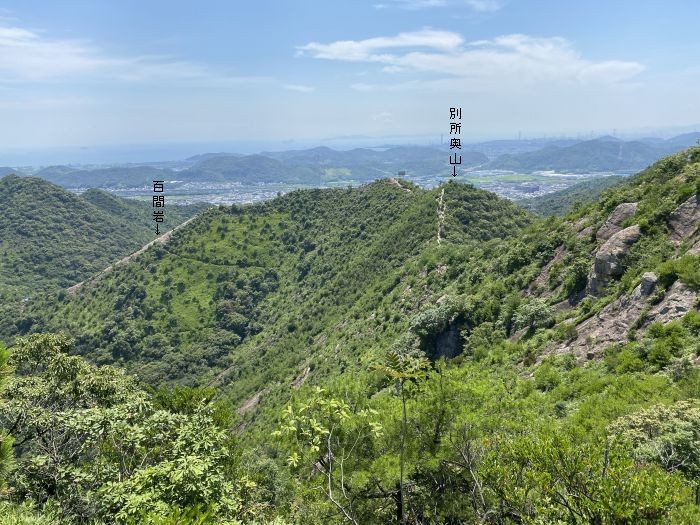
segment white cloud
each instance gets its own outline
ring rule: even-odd
[[[264,78],[228,75],[201,65],[164,56],[152,56],[146,55],[130,57],[108,56],[90,42],[85,40],[57,39],[48,38],[38,32],[15,26],[0,25],[0,83],[43,82],[47,81],[98,80],[133,82],[170,81],[194,84],[206,84],[229,85],[261,81]]]
[[[462,37],[456,33],[445,31],[437,31],[430,29],[424,29],[419,31],[399,33],[398,35],[389,37],[377,37],[364,40],[358,40],[338,41],[327,44],[312,42],[303,46],[297,46],[298,55],[308,55],[318,58],[337,60],[365,62],[379,62],[393,65],[398,56],[379,52],[383,50],[414,48],[425,48],[437,50],[442,52],[453,51],[459,48],[463,41]]]
[[[284,84],[282,87],[287,90],[289,90],[304,93],[311,93],[315,91],[315,87],[311,86],[296,84]]]
[[[90,71],[106,65],[106,59],[97,56],[87,48],[85,44],[78,41],[64,40],[58,40],[54,41],[43,39],[36,33],[19,27],[0,27],[0,75],[7,80],[36,80]]]
[[[388,3],[380,3],[373,6],[377,9],[384,9],[394,7],[410,10],[418,10],[423,9],[449,6],[454,7],[462,6],[467,7],[477,12],[491,12],[499,10],[502,6],[502,2],[495,0],[388,0]]]
[[[469,81],[473,87],[488,87],[507,82],[513,85],[528,85],[557,82],[591,83],[595,82],[611,84],[622,82],[639,74],[645,69],[639,62],[616,60],[594,61],[583,57],[568,40],[558,37],[541,38],[520,34],[503,35],[492,39],[467,42],[458,33],[428,29],[418,31],[402,33],[395,36],[373,38],[362,40],[339,41],[323,44],[314,42],[298,47],[298,53],[320,59],[381,64],[384,72],[413,72],[428,75],[426,82],[442,78],[457,78]],[[362,89],[368,91],[369,85],[365,84]]]

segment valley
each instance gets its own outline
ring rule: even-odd
[[[657,518],[690,512],[696,445],[662,427],[659,438],[688,448],[689,469],[671,469],[645,448],[661,446],[654,435],[636,434],[640,420],[663,413],[680,425],[696,425],[700,353],[698,345],[700,149],[691,147],[582,200],[565,192],[542,205],[562,216],[542,218],[497,195],[453,180],[428,190],[403,179],[384,179],[356,187],[296,190],[250,205],[226,205],[206,209],[167,237],[67,292],[58,289],[0,308],[0,334],[21,356],[56,351],[87,368],[84,375],[122,368],[149,400],[141,426],[167,409],[194,419],[213,436],[228,428],[241,454],[260,454],[229,467],[255,485],[235,497],[257,517],[322,522],[330,515],[363,523],[392,521],[398,493],[411,500],[411,513],[426,521],[436,490],[439,495],[439,522],[465,516],[529,516],[534,502],[545,516],[566,516],[567,506],[549,499],[550,490],[565,490],[568,503],[591,515],[638,515],[642,499]],[[611,484],[592,489],[593,479],[563,480],[553,489],[546,480],[557,472],[597,478],[597,467],[586,475],[565,458],[596,462],[606,454]],[[97,398],[87,411],[127,410],[130,402]],[[133,514],[139,489],[126,482],[120,512]],[[580,497],[578,483],[615,503],[601,504]],[[620,482],[644,487],[653,482],[657,495],[618,490]],[[226,476],[218,459],[202,470],[202,476]],[[239,516],[233,503],[213,508],[216,517]],[[455,507],[448,504],[477,486],[482,492]],[[606,444],[622,428],[638,438]],[[11,407],[28,401],[22,391],[11,390]],[[311,473],[302,467],[320,454],[322,463]],[[192,409],[204,395],[213,413]],[[347,492],[343,503],[329,499],[332,490]],[[331,473],[342,459],[347,478]],[[104,482],[89,477],[79,483],[99,487]],[[64,499],[64,513],[73,513],[71,500]],[[525,467],[527,480],[511,477]],[[526,491],[514,499],[507,492],[514,489]],[[399,466],[411,482],[405,488]],[[196,461],[210,461],[203,450]],[[41,375],[48,382],[52,367]],[[69,490],[59,482],[53,490]]]

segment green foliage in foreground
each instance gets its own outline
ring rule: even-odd
[[[581,366],[563,357],[531,367],[535,376],[545,367],[557,373],[558,381],[546,387],[512,367],[519,346],[503,343],[478,360],[427,365],[423,357],[396,350],[361,373],[337,378],[325,388],[303,387],[285,410],[272,440],[253,449],[234,439],[226,403],[209,401],[211,392],[183,388],[151,394],[137,387],[131,378],[110,367],[96,367],[69,353],[71,344],[64,336],[47,334],[21,338],[11,350],[12,375],[0,406],[1,425],[13,433],[15,462],[7,474],[0,514],[3,523],[139,523],[143,524],[248,523],[426,523],[691,523],[700,513],[697,496],[700,479],[700,406],[696,398],[700,375],[696,368],[678,378],[650,372],[614,373],[601,362]]]
[[[257,485],[240,470],[238,454],[230,432],[215,423],[215,408],[204,400],[195,409],[191,403],[182,403],[187,393],[181,390],[174,395],[179,411],[162,409],[163,392],[156,398],[136,387],[133,379],[110,367],[95,368],[79,357],[67,355],[71,344],[63,335],[37,335],[19,340],[12,350],[11,363],[16,372],[9,382],[0,411],[2,427],[9,430],[15,439],[15,463],[9,474],[7,496],[13,501],[29,501],[40,507],[48,505],[69,522],[86,523],[96,519],[122,523],[139,521],[143,518],[168,520],[176,514],[197,515],[204,513],[217,523],[240,523],[239,518],[255,517],[259,509],[245,504],[247,496]],[[22,510],[7,507],[9,516]]]
[[[0,491],[5,488],[5,482],[8,473],[11,467],[13,442],[12,438],[8,433],[4,427],[0,431]],[[0,341],[0,396],[4,393],[7,386],[8,377],[12,371],[8,363],[10,353],[4,344]]]
[[[308,488],[302,495],[303,506],[311,510],[305,515],[322,516],[333,511],[341,519],[357,523],[687,523],[681,516],[698,515],[696,492],[700,478],[697,474],[700,424],[696,395],[700,374],[696,369],[678,381],[650,373],[614,374],[596,362],[582,367],[565,358],[534,366],[535,380],[522,377],[509,364],[516,349],[506,344],[478,361],[439,365],[430,373],[405,384],[407,406],[391,394],[392,380],[383,387],[372,374],[337,380],[328,390],[314,389],[300,394],[284,413],[279,432],[290,465]],[[538,372],[546,368],[557,373],[556,383],[544,386],[537,379]],[[406,491],[401,490],[404,453],[406,469]],[[377,392],[367,398],[367,389]]]

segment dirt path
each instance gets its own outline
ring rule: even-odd
[[[441,191],[438,201],[437,208],[437,216],[438,220],[437,231],[437,243],[441,245],[442,237],[442,231],[444,226],[445,216],[446,209],[445,211],[444,194],[445,190],[444,187]]]
[[[129,262],[156,244],[165,245],[170,239],[173,233],[185,226],[198,216],[195,216],[182,223],[153,240],[148,243],[135,252],[114,263],[92,277],[82,282],[80,282],[68,288],[67,291],[70,295],[74,295],[84,284],[97,281],[110,271],[115,267]]]

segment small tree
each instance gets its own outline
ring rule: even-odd
[[[298,468],[311,464],[315,472],[323,476],[323,483],[319,487],[331,503],[342,515],[344,519],[356,525],[360,524],[353,504],[357,496],[349,480],[356,465],[364,460],[362,452],[370,438],[379,436],[382,431],[381,425],[375,421],[376,411],[370,409],[352,410],[346,401],[335,398],[323,389],[316,387],[305,402],[287,406],[283,413],[280,428],[272,434],[282,439],[288,450],[287,464],[293,468]]]
[[[551,326],[554,320],[551,308],[544,299],[536,299],[522,304],[517,309],[515,315],[515,324],[518,329],[528,328],[529,331],[533,332],[537,329]]]
[[[408,432],[407,423],[406,393],[405,384],[411,381],[417,381],[424,378],[431,362],[424,357],[402,353],[392,349],[386,356],[384,362],[376,366],[376,369],[390,379],[395,381],[396,392],[400,396],[402,404],[402,426],[399,464],[400,468],[399,492],[400,498],[398,509],[401,523],[407,523],[407,516],[405,511],[406,503],[406,496],[404,482],[405,445]]]
[[[154,519],[176,513],[210,513],[217,523],[228,523],[240,517],[256,520],[257,506],[243,503],[252,488],[246,476],[238,472],[230,430],[217,425],[212,405],[205,398],[196,409],[169,411],[154,404],[150,395],[138,388],[134,380],[115,368],[93,366],[80,357],[69,355],[71,341],[63,335],[36,334],[25,338],[18,338],[11,354],[11,362],[17,372],[10,378],[0,409],[0,425],[16,437],[17,466],[10,473],[13,498],[40,504],[53,500],[58,503],[64,516],[81,523],[103,518],[127,522],[135,520],[144,512]],[[177,398],[170,406],[184,408]],[[2,366],[3,351],[0,355],[0,370]]]

